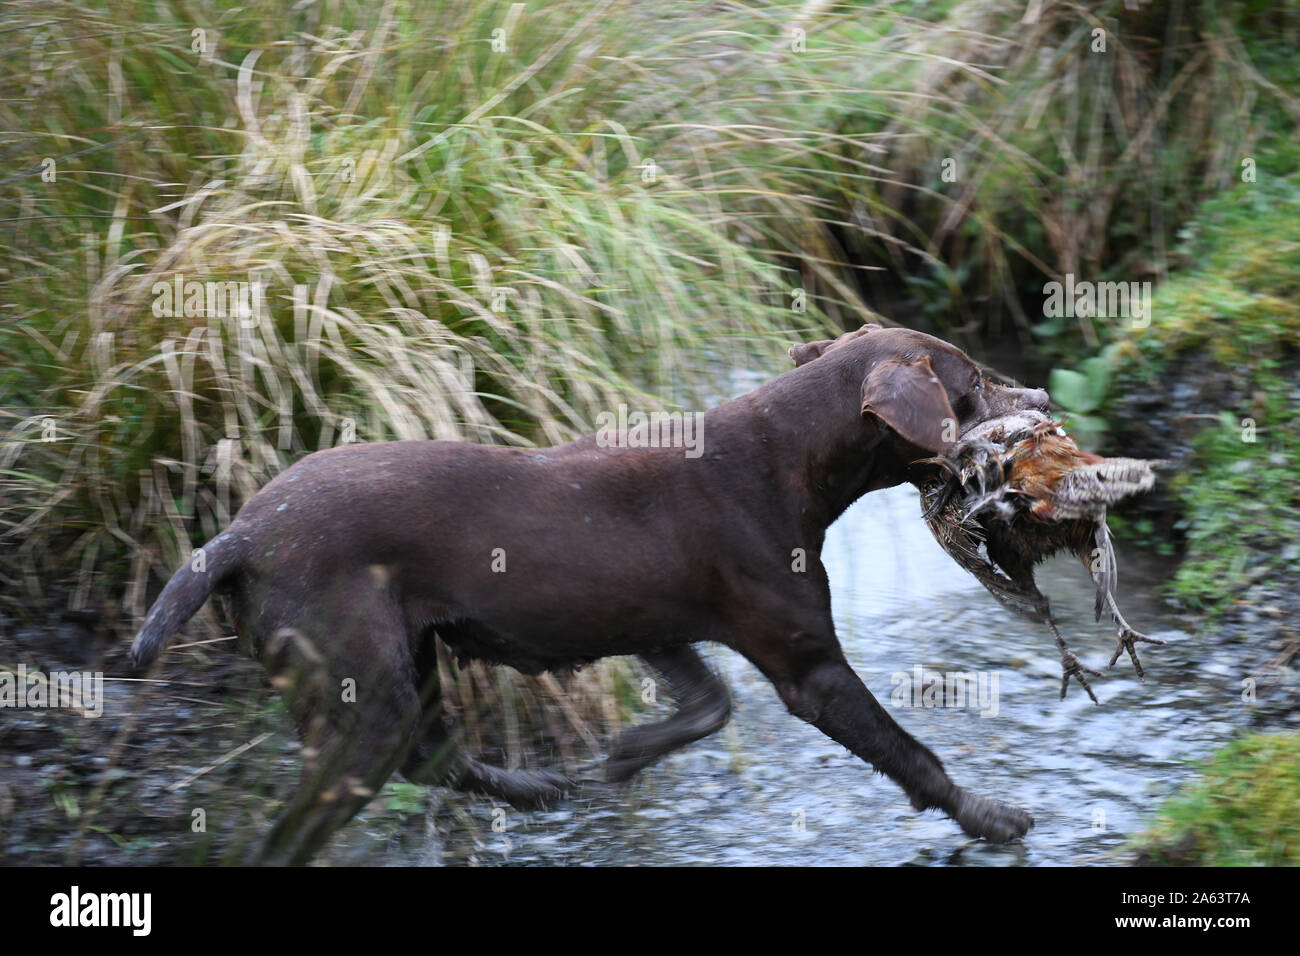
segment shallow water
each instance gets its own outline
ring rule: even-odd
[[[1094,705],[1073,681],[1066,701],[1059,701],[1059,657],[1047,629],[1009,615],[938,547],[921,520],[916,490],[906,487],[869,494],[829,531],[823,557],[831,577],[836,627],[848,658],[868,687],[906,729],[935,752],[958,784],[1026,808],[1037,821],[1024,842],[999,848],[970,839],[937,812],[915,813],[898,787],[813,728],[788,714],[769,683],[744,658],[722,647],[705,650],[732,690],[736,709],[728,727],[648,768],[626,788],[587,784],[561,809],[539,813],[497,812],[497,834],[490,802],[481,801],[424,846],[389,862],[612,865],[719,864],[770,865],[1069,865],[1119,863],[1111,852],[1147,824],[1158,802],[1194,771],[1189,765],[1222,744],[1250,716],[1240,699],[1240,669],[1230,647],[1201,641],[1182,630],[1154,593],[1161,569],[1120,553],[1120,604],[1132,626],[1168,641],[1166,646],[1138,645],[1148,676],[1139,683],[1127,658],[1105,671],[1114,642],[1110,626],[1092,622],[1093,587],[1077,558],[1061,557],[1039,568],[1039,587],[1051,598],[1064,635],[1084,662],[1105,673],[1092,684],[1102,704]],[[918,664],[928,672],[976,671],[997,694],[981,706],[902,706],[911,699],[893,692]]]

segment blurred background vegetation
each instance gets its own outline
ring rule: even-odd
[[[1159,493],[1114,521],[1121,534],[1175,559],[1169,597],[1221,628],[1273,608],[1264,637],[1293,652],[1300,621],[1300,305],[1300,4],[1263,2],[696,2],[609,0],[420,2],[50,2],[1,4],[0,111],[5,129],[0,189],[0,604],[6,629],[52,618],[87,622],[117,656],[170,570],[227,523],[245,498],[295,459],[342,439],[453,438],[512,444],[555,443],[590,429],[595,415],[624,401],[707,408],[731,374],[784,371],[787,345],[873,320],[896,322],[954,339],[997,367],[1045,382],[1080,434],[1103,451],[1169,459],[1175,465]],[[1064,278],[1154,283],[1151,322],[1044,315],[1044,283]],[[266,281],[266,316],[155,316],[153,285],[179,274],[204,281]],[[563,688],[468,671],[457,674],[462,706],[497,695],[552,702]],[[618,691],[596,696],[634,706],[629,665],[612,663],[586,678]],[[618,722],[617,707],[565,713],[572,726]],[[548,706],[521,706],[524,717],[546,728]]]

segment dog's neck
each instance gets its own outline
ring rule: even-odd
[[[819,548],[826,528],[860,497],[871,491],[899,484],[908,479],[908,467],[897,438],[876,420],[861,415],[861,383],[867,371],[863,363],[828,355],[768,382],[749,393],[713,410],[706,419],[706,436],[723,448],[740,442],[753,455],[735,459],[767,462],[769,474],[752,476],[764,487],[762,494],[776,494],[787,500],[781,513],[798,515],[807,540]]]

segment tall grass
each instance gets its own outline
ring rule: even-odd
[[[32,602],[75,566],[78,602],[115,589],[96,570],[118,577],[131,561],[126,616],[142,612],[146,574],[173,568],[195,539],[215,534],[241,500],[296,456],[336,443],[344,430],[360,439],[435,437],[511,443],[558,442],[586,428],[594,414],[641,390],[673,403],[700,399],[702,352],[724,365],[774,356],[774,332],[801,335],[817,318],[789,308],[795,277],[765,254],[748,210],[732,211],[711,191],[710,150],[687,143],[699,133],[631,132],[618,119],[624,113],[663,118],[679,91],[641,64],[674,35],[633,31],[652,23],[623,3],[414,5],[343,3],[305,7],[276,31],[268,28],[278,3],[192,20],[188,4],[152,3],[101,10],[59,3],[26,12],[7,36],[35,40],[30,66],[18,58],[4,77],[6,124],[26,130],[14,165],[35,171],[46,154],[56,160],[53,183],[33,174],[3,183],[9,226],[18,255],[5,276],[9,303],[4,346],[21,359],[6,377],[5,495],[0,526],[22,549],[6,569],[11,594]],[[157,292],[179,275],[199,281],[264,281],[268,292],[261,315],[156,315]],[[39,105],[50,119],[36,130],[18,112]],[[796,209],[802,197],[774,196],[774,205]]]
[[[827,95],[816,101],[829,128],[843,135],[834,151],[819,155],[821,197],[835,209],[846,258],[878,270],[858,272],[873,303],[914,294],[931,318],[996,332],[1009,320],[1030,340],[1070,353],[1080,340],[1095,347],[1105,337],[1092,318],[1079,317],[1075,328],[1037,316],[1043,283],[1069,273],[1094,279],[1163,280],[1176,263],[1175,234],[1202,201],[1242,181],[1246,159],[1257,177],[1272,178],[1300,169],[1294,142],[1300,126],[1300,92],[1295,84],[1300,5],[1190,1],[1177,3],[970,1],[950,4],[916,4],[914,17],[865,17],[852,5],[838,5],[821,20],[812,53],[796,63],[826,81]],[[860,146],[865,140],[878,147],[873,163],[893,170],[890,176],[860,175]]]

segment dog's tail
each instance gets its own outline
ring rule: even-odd
[[[194,615],[217,587],[243,564],[246,550],[246,541],[227,532],[214,539],[173,575],[148,613],[141,629],[133,643],[130,652],[133,666],[138,669],[152,662],[182,625]]]

